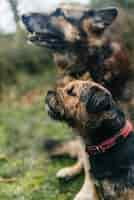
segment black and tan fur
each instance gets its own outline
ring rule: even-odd
[[[129,90],[128,83],[131,80],[132,70],[129,62],[127,53],[124,48],[119,42],[111,40],[110,37],[105,35],[104,33],[116,18],[118,14],[118,10],[115,8],[109,8],[97,10],[89,9],[84,9],[78,10],[73,8],[71,13],[64,8],[58,8],[57,10],[49,14],[32,13],[22,16],[23,21],[27,28],[32,34],[29,38],[30,41],[34,43],[48,48],[52,50],[54,57],[55,62],[60,72],[59,73],[60,75],[58,83],[63,85],[69,81],[75,79],[87,80],[91,78],[95,81],[101,84],[110,90],[114,98],[123,102],[131,102],[132,98],[131,90]]]
[[[124,126],[126,121],[126,117],[124,113],[115,103],[111,94],[108,90],[97,84],[91,81],[76,81],[69,82],[65,87],[57,88],[57,90],[49,92],[46,99],[46,102],[48,106],[48,112],[51,117],[57,120],[65,121],[70,126],[82,137],[86,145],[95,145],[99,144],[103,141],[119,133]],[[132,133],[129,137],[122,142],[113,147],[105,153],[101,153],[95,156],[91,156],[89,157],[91,165],[90,172],[96,180],[97,180],[101,183],[98,189],[102,195],[101,199],[110,200],[132,200],[134,196],[134,156],[133,158],[134,150],[134,134]],[[90,195],[90,181],[89,184],[84,185],[84,190],[82,187],[81,193],[83,197],[77,199],[85,199],[84,196],[85,194]],[[94,197],[91,199],[95,199]]]

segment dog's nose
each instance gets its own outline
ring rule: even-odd
[[[53,96],[57,93],[55,91],[48,91],[47,96]]]
[[[45,103],[48,104],[50,103],[51,98],[55,96],[56,94],[56,92],[54,91],[48,91],[47,95],[45,99]]]
[[[31,22],[31,15],[29,14],[23,14],[21,17],[23,23],[26,27],[26,28],[29,32],[33,33],[33,24]]]
[[[27,24],[29,20],[29,17],[31,17],[27,14],[23,14],[21,17],[24,24]]]

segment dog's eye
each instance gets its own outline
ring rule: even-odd
[[[72,87],[67,90],[67,94],[70,96],[76,96],[75,92],[74,91],[74,87]]]

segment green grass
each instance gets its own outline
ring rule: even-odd
[[[5,96],[3,101],[0,105],[0,156],[4,156],[0,161],[0,177],[5,178],[15,178],[15,181],[12,183],[0,183],[0,200],[67,200],[71,200],[79,190],[83,180],[83,177],[80,176],[73,180],[66,182],[57,180],[55,176],[56,172],[61,168],[69,165],[73,165],[74,161],[68,158],[57,159],[51,160],[45,152],[43,146],[45,139],[50,138],[55,138],[61,140],[67,139],[72,137],[72,133],[70,129],[64,124],[52,121],[48,116],[44,108],[44,95],[50,86],[50,82],[53,82],[51,77],[55,76],[55,71],[54,70],[47,72],[41,76],[36,76],[30,77],[24,74],[20,76],[20,82],[18,86],[12,86],[5,91]],[[22,101],[23,96],[34,89],[40,89],[43,91],[41,96],[38,97],[37,101],[27,105],[27,104]],[[14,93],[11,95],[9,94]]]

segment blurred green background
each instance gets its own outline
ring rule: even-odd
[[[56,78],[56,71],[51,54],[48,50],[30,45],[27,44],[26,34],[24,30],[20,28],[18,20],[17,6],[16,1],[8,1],[11,3],[12,9],[17,25],[17,31],[13,34],[8,34],[0,33],[0,200],[71,200],[78,191],[83,181],[83,176],[77,177],[75,181],[64,182],[59,182],[55,177],[57,170],[61,168],[74,163],[74,161],[66,158],[60,159],[50,160],[44,151],[43,146],[43,142],[46,138],[50,137],[62,140],[72,138],[72,131],[64,124],[58,123],[50,120],[44,108],[44,98],[47,91],[55,82]],[[120,15],[117,21],[111,29],[111,35],[112,37],[124,42],[130,57],[131,63],[133,66],[134,48],[134,22],[134,0],[118,0],[114,1],[106,0],[92,0],[90,7],[118,6],[120,9]],[[8,182],[9,177],[12,181]]]

